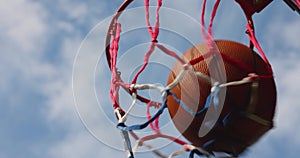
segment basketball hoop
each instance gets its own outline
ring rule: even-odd
[[[169,158],[179,155],[186,152],[190,152],[190,157],[196,155],[209,157],[214,155],[214,152],[224,152],[236,157],[254,143],[266,132],[273,127],[273,119],[276,100],[276,92],[272,69],[270,64],[255,36],[252,15],[267,6],[272,1],[264,1],[259,4],[252,5],[240,0],[236,0],[244,10],[248,21],[247,30],[250,41],[250,47],[231,41],[214,39],[212,26],[221,1],[217,0],[212,10],[208,27],[205,26],[205,20],[206,0],[203,1],[201,16],[201,34],[204,40],[202,44],[194,46],[181,56],[158,41],[160,29],[160,10],[162,6],[162,0],[157,0],[155,12],[154,25],[152,26],[150,21],[149,0],[145,0],[145,23],[150,36],[149,48],[145,53],[142,65],[136,72],[129,83],[122,80],[122,73],[118,67],[119,43],[121,39],[122,25],[118,20],[133,0],[125,0],[113,16],[107,32],[106,43],[106,57],[111,73],[111,82],[110,97],[116,117],[118,121],[117,127],[120,131],[124,142],[124,148],[128,157],[133,158],[139,146],[147,146],[156,156],[165,157],[160,151],[146,142],[160,137],[181,145],[182,149],[169,154]],[[167,85],[159,85],[151,83],[139,83],[138,79],[142,76],[149,63],[149,59],[156,49],[167,56],[177,61],[170,74]],[[168,110],[176,127],[189,142],[163,133],[160,129],[160,115]],[[127,123],[130,114],[136,106],[138,101],[145,105],[147,121],[131,125]],[[120,102],[120,92],[123,88],[131,97],[131,103],[126,110]],[[140,91],[152,89],[160,93],[161,101],[157,101],[142,95]],[[135,132],[149,127],[154,133],[140,138]],[[157,108],[156,114],[150,114],[150,108]],[[259,55],[253,51],[253,46],[258,50]],[[131,145],[134,139],[136,145]],[[243,100],[244,95],[248,95]]]

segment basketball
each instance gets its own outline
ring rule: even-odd
[[[256,91],[256,100],[254,105],[250,105],[251,100],[253,93],[252,82],[240,85],[227,87],[222,110],[211,130],[205,136],[199,136],[200,126],[207,123],[203,121],[206,114],[193,116],[189,113],[172,96],[168,96],[168,100],[167,104],[170,115],[175,126],[180,133],[195,146],[202,147],[208,151],[224,152],[235,155],[239,155],[260,138],[269,130],[273,127],[273,121],[276,105],[276,89],[274,80],[268,69],[268,65],[264,61],[258,54],[248,47],[242,44],[236,42],[224,40],[216,40],[215,44],[222,56],[225,56],[245,65],[251,70],[239,67],[234,63],[227,60],[222,60],[224,66],[226,78],[226,82],[238,81],[252,73],[262,76],[271,76],[266,78],[260,77],[257,78],[258,87]],[[175,87],[171,89],[175,96],[181,100],[184,104],[195,112],[199,111],[203,109],[207,99],[211,92],[211,84],[200,78],[195,77],[192,73],[187,73]],[[189,49],[182,55],[188,62],[203,55],[210,50],[205,42]],[[210,69],[217,69],[213,60],[213,56],[209,56],[204,60],[192,65],[193,70],[204,74],[210,76]],[[172,69],[168,79],[168,84],[172,82],[181,71],[183,67],[181,63],[177,62]]]

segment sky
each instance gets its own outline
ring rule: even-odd
[[[63,1],[55,0],[50,1],[42,0],[0,0],[0,49],[1,53],[0,64],[0,158],[16,158],[23,157],[36,158],[43,157],[47,158],[118,157],[126,157],[122,150],[122,141],[119,132],[115,127],[116,123],[108,96],[110,75],[103,52],[105,35],[109,20],[122,0],[67,0]],[[281,1],[274,1],[265,9],[254,17],[257,37],[272,65],[278,92],[276,114],[274,119],[275,127],[260,139],[257,143],[250,147],[242,157],[247,158],[279,158],[283,157],[294,158],[298,157],[297,151],[300,147],[300,127],[298,122],[300,118],[299,94],[300,84],[296,81],[300,81],[300,23],[299,16]],[[185,1],[176,0],[172,1],[165,0],[163,6],[167,8],[162,9],[161,25],[165,30],[160,33],[159,40],[177,52],[182,53],[192,45],[202,40],[197,31],[199,27],[198,21],[202,2],[197,0]],[[123,72],[126,80],[132,79],[132,73],[141,61],[142,54],[131,54],[145,50],[149,41],[144,22],[143,8],[135,8],[143,6],[143,1],[134,1],[128,12],[121,17],[123,35],[120,44],[120,52],[124,52],[120,58],[120,68]],[[233,0],[229,1],[223,0],[215,20],[214,31],[215,38],[232,40],[247,44],[248,40],[244,33],[246,21],[240,8]],[[154,77],[158,71],[167,72],[172,60],[165,59],[163,55],[159,54],[153,56],[153,71],[146,72],[151,78],[145,77],[145,81],[150,79],[163,80],[165,76]],[[161,122],[165,131],[176,136],[179,136],[174,128],[168,114],[164,114]],[[162,151],[167,155],[171,152],[181,148],[162,140]],[[139,108],[133,113],[137,121],[144,117]],[[136,157],[154,157],[150,152],[140,152]],[[149,95],[155,98],[156,93],[149,92]],[[146,134],[150,131],[146,131],[139,134]],[[127,96],[122,99],[126,102]],[[212,7],[210,3],[208,10]],[[164,65],[160,63],[169,63]]]

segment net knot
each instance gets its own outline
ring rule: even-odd
[[[249,76],[251,80],[257,80],[259,77],[260,76],[255,73],[251,73],[247,75]]]
[[[156,39],[152,39],[152,43],[158,43],[158,40]]]
[[[183,69],[185,70],[189,70],[191,67],[191,65],[187,63],[185,64],[183,64]]]
[[[120,119],[125,115],[125,113],[120,107],[116,107],[118,108],[115,108],[114,113],[115,114],[117,119],[119,120]]]
[[[129,88],[130,88],[130,92],[132,93],[136,93],[137,92],[136,88],[136,84],[131,84]]]
[[[213,83],[213,86],[211,88],[211,93],[215,93],[220,87],[221,84],[218,82]]]

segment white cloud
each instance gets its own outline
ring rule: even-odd
[[[74,28],[72,24],[68,22],[64,21],[58,21],[60,22],[56,22],[58,23],[56,24],[58,29],[61,30],[62,30],[69,33],[74,31]]]
[[[45,18],[45,12],[43,8],[37,2],[33,2],[25,0],[20,0],[18,1],[1,1],[0,8],[1,11],[0,15],[1,21],[1,29],[4,36],[2,40],[6,40],[11,41],[10,43],[13,48],[19,48],[23,52],[27,52],[32,51],[42,44],[43,40],[41,40],[41,36],[43,36],[46,30],[46,26],[44,22]],[[7,53],[12,53],[11,51]],[[13,51],[15,50],[10,50]]]
[[[300,49],[300,44],[299,40],[300,30],[299,32],[300,23],[298,20],[290,19],[283,19],[286,17],[283,15],[281,15],[273,21],[267,25],[268,27],[267,33],[264,34],[264,38],[266,41],[266,43],[272,47],[277,48],[270,53],[276,53],[279,55],[286,56],[284,55],[289,55],[295,52],[296,53],[295,51]],[[273,40],[268,40],[268,39],[272,39]]]
[[[287,45],[293,48],[297,48],[299,51],[300,47],[299,37],[300,33],[300,21],[294,20],[296,21],[292,21],[283,24],[283,28],[279,29],[277,33],[279,33],[280,37],[283,38],[283,39]]]
[[[83,131],[79,131],[76,133],[69,133],[65,139],[57,144],[54,145],[48,152],[49,157],[58,158],[63,158],[70,157],[75,158],[92,157],[90,158],[99,157],[125,157],[125,155],[123,152],[115,150],[99,142],[87,132]]]
[[[88,5],[87,7],[86,3],[76,1],[75,3],[71,1],[60,1],[58,2],[62,12],[66,14],[67,15],[69,19],[73,20],[77,20],[77,22],[83,22],[84,20],[87,16],[86,16],[88,12]]]
[[[298,105],[299,101],[298,94],[300,87],[300,85],[296,82],[300,80],[300,64],[297,62],[300,58],[299,56],[295,58],[293,55],[287,55],[285,60],[278,59],[276,62],[277,63],[275,69],[277,78],[278,90],[278,108],[277,110],[278,132],[280,131],[282,135],[292,135],[293,131],[298,131],[300,130],[299,126],[294,126],[300,118],[299,112],[300,108]],[[289,140],[297,142],[298,146],[300,145],[299,137],[295,136],[292,138]]]
[[[2,32],[1,37],[1,49],[2,53],[1,62],[1,70],[4,74],[0,84],[7,87],[13,79],[20,79],[21,75],[24,83],[28,82],[33,83],[37,80],[42,82],[53,74],[54,70],[52,66],[49,63],[41,61],[44,54],[41,52],[45,50],[44,46],[47,39],[47,31],[48,27],[44,21],[47,15],[47,12],[39,3],[25,0],[21,0],[19,1],[11,1],[5,2],[1,0],[0,11],[1,9],[0,18],[2,22],[0,27]]]
[[[33,122],[48,122],[47,129],[58,129],[65,128],[69,130],[73,129],[81,125],[74,107],[72,96],[71,84],[72,62],[80,42],[75,43],[74,38],[71,43],[73,43],[72,47],[66,43],[64,49],[59,52],[50,52],[53,54],[47,54],[49,49],[45,42],[51,39],[50,29],[57,29],[52,27],[56,25],[44,19],[50,16],[48,8],[44,8],[41,3],[28,0],[21,0],[17,1],[1,1],[0,9],[1,31],[1,52],[3,56],[0,59],[1,81],[0,79],[1,90],[1,94],[8,99],[9,104],[5,106],[10,110],[17,112],[20,106],[29,106],[28,103],[20,102],[23,100],[29,100],[40,107],[35,111],[44,113],[41,115],[37,114],[37,116],[45,116],[41,118],[36,118]],[[36,139],[25,148],[18,152],[31,153],[38,156],[38,149],[45,151],[47,147],[51,145],[51,142],[46,143],[48,136],[45,136],[45,139],[38,141],[40,142],[45,141],[42,146],[35,145]],[[36,101],[32,99],[23,99],[27,95],[23,93],[31,94],[32,91],[44,97],[47,102],[43,101]],[[47,58],[61,53],[62,57],[60,63],[55,65]],[[72,26],[66,23],[59,24],[61,29],[72,31]],[[24,142],[16,138],[10,138],[19,146]],[[27,151],[27,149],[40,148],[33,151]],[[17,125],[23,126],[21,121]],[[8,151],[4,154],[13,154]],[[15,93],[18,89],[21,92]],[[34,127],[37,128],[46,128],[44,127]],[[65,38],[63,37],[55,37],[58,38]],[[21,87],[14,87],[18,85]]]

